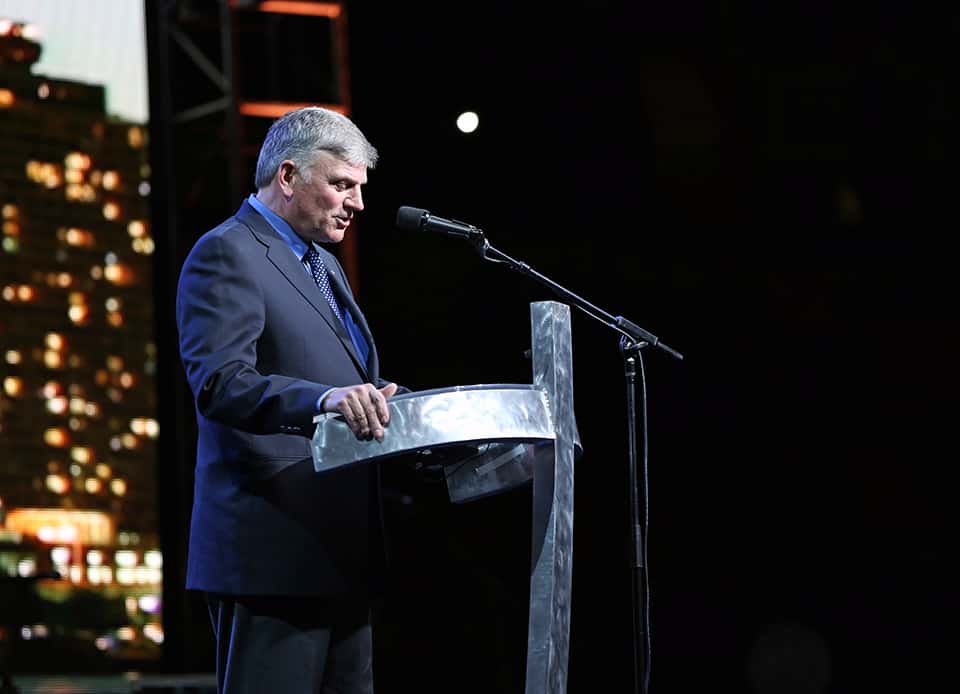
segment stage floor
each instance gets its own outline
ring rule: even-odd
[[[181,694],[207,694],[216,692],[216,676],[212,673],[173,675],[142,675],[138,673],[126,673],[121,675],[101,676],[79,675],[13,675],[12,680],[18,694],[131,694],[141,692],[167,692]],[[1,690],[6,694],[7,690]]]

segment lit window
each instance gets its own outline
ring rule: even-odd
[[[60,369],[63,365],[63,357],[60,352],[52,350],[45,350],[43,360],[45,366],[50,369]]]
[[[118,219],[121,213],[121,208],[119,204],[113,201],[106,201],[102,208],[102,213],[105,219],[112,221]]]
[[[93,453],[92,448],[80,446],[71,447],[71,459],[78,463],[87,464],[93,460]]]
[[[68,317],[72,323],[79,325],[83,325],[88,322],[90,313],[89,311],[89,307],[85,305],[75,305],[68,308]]]
[[[70,487],[70,482],[65,476],[52,474],[47,476],[45,482],[47,488],[54,493],[62,495],[68,491]]]
[[[71,152],[64,158],[64,163],[68,168],[86,170],[90,168],[91,162],[90,156],[79,152]]]
[[[11,397],[19,397],[23,391],[23,382],[21,378],[17,377],[6,377],[3,382],[4,392]]]
[[[95,238],[92,232],[84,229],[74,228],[70,228],[65,231],[64,239],[67,244],[76,247],[93,247],[95,244]]]
[[[162,644],[164,641],[164,633],[162,627],[159,623],[151,622],[143,625],[143,632],[145,637],[157,644]]]
[[[135,567],[138,563],[137,554],[134,550],[118,550],[115,554],[115,562],[118,567],[129,568]]]
[[[52,447],[61,448],[67,446],[69,443],[69,436],[66,430],[61,427],[52,427],[45,430],[43,438],[45,443]]]
[[[66,413],[68,406],[68,399],[63,396],[58,396],[47,399],[46,404],[46,408],[50,413],[60,415]]]
[[[144,144],[144,133],[141,128],[134,126],[129,128],[127,134],[129,146],[134,149],[140,149]]]
[[[104,271],[104,277],[111,283],[119,286],[123,286],[133,284],[134,276],[132,269],[127,266],[116,263],[117,264],[108,265]]]
[[[103,188],[107,190],[113,190],[117,188],[120,182],[119,174],[115,171],[104,171],[101,181]]]

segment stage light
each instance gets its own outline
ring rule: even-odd
[[[466,134],[474,132],[479,127],[479,117],[475,112],[467,111],[459,115],[456,121],[457,128],[462,132]]]

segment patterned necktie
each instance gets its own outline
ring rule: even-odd
[[[320,255],[315,248],[311,245],[306,255],[312,275],[318,287],[338,319],[343,320],[340,309],[332,290],[327,273],[327,270]]]

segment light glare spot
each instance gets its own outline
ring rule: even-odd
[[[479,117],[475,112],[467,111],[460,114],[457,119],[456,123],[459,130],[464,133],[471,133],[475,131],[479,124]]]

